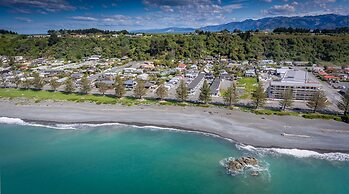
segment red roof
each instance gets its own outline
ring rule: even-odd
[[[178,68],[186,68],[186,64],[180,64],[179,63]]]
[[[327,75],[327,73],[322,71],[320,71],[319,74],[322,75]]]
[[[340,79],[340,78],[335,76],[329,75],[325,75],[324,78],[327,79]]]

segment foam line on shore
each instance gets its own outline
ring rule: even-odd
[[[349,154],[336,152],[326,153],[320,153],[315,151],[309,150],[296,149],[276,148],[257,148],[253,146],[249,145],[237,144],[236,147],[241,150],[246,150],[253,153],[257,154],[268,155],[285,155],[292,156],[298,158],[312,158],[325,160],[334,161],[349,161]]]
[[[336,152],[326,153],[319,153],[315,151],[298,149],[274,148],[259,148],[249,145],[239,144],[232,140],[218,135],[207,132],[198,131],[192,130],[186,130],[167,127],[163,127],[148,125],[144,125],[142,126],[129,124],[115,123],[103,123],[97,124],[87,123],[65,124],[54,124],[50,125],[27,122],[19,118],[0,117],[0,124],[6,124],[21,125],[41,127],[56,129],[76,130],[83,129],[87,127],[91,127],[91,128],[103,126],[130,126],[136,128],[152,130],[165,130],[179,132],[188,132],[192,133],[201,134],[207,136],[222,138],[230,142],[236,143],[236,147],[240,150],[245,150],[256,154],[271,155],[277,155],[279,154],[292,156],[298,158],[313,158],[334,161],[349,161],[349,154]]]
[[[50,124],[52,125],[46,124],[41,124],[32,122],[28,122],[21,120],[23,119],[18,118],[0,117],[0,123],[5,124],[12,124],[30,126],[44,127],[46,128],[59,129],[76,130],[80,129],[84,127],[90,127],[109,126],[126,126],[125,124],[115,123],[104,123],[98,124],[86,123],[66,124]]]

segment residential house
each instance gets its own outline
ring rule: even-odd
[[[189,83],[188,88],[190,94],[194,94],[196,90],[197,91],[199,89],[204,81],[205,73],[199,73],[199,74],[194,80]]]
[[[245,73],[245,77],[255,77],[256,75],[255,69],[248,69]]]

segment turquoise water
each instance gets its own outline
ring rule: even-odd
[[[203,193],[272,194],[296,194],[349,194],[349,163],[345,161],[334,161],[312,158],[298,158],[293,156],[277,154],[260,154],[237,148],[235,144],[225,140],[198,134],[161,130],[157,130],[153,128],[144,129],[130,126],[102,126],[96,127],[80,126],[78,130],[64,130],[33,126],[0,124],[0,154],[1,194],[40,193],[142,193]],[[227,157],[239,157],[245,155],[251,155],[257,157],[266,169],[259,177],[253,177],[247,174],[232,176],[227,175],[225,169],[220,165],[219,161]]]

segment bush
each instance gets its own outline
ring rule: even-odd
[[[349,123],[349,114],[348,114],[346,115],[345,115],[341,117],[341,121],[348,123]]]
[[[184,106],[183,107],[187,106],[187,103],[181,102],[183,103],[179,103],[176,105],[180,106]]]
[[[170,102],[164,101],[162,102],[158,103],[161,105],[172,105],[172,103]]]
[[[298,113],[292,112],[274,112],[274,115],[283,116],[294,116],[298,115]]]
[[[337,121],[341,121],[342,119],[340,117],[333,115],[322,114],[318,114],[314,113],[315,114],[306,114],[302,115],[303,118],[310,119],[323,119],[330,120],[332,119]]]
[[[253,110],[253,113],[261,115],[270,115],[285,116],[298,116],[298,113],[294,112],[277,111],[273,110]]]
[[[199,107],[208,108],[211,106],[208,104],[200,104]]]
[[[255,110],[253,111],[255,114],[262,115],[273,115],[273,111],[269,110]]]

